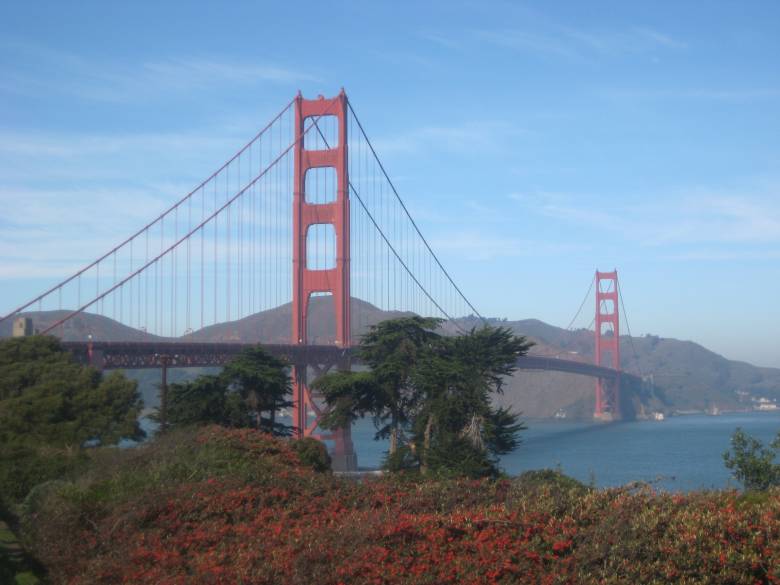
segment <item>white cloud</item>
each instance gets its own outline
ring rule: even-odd
[[[14,70],[8,66],[0,81],[0,92],[36,96],[44,92],[71,95],[81,99],[124,103],[181,94],[186,92],[222,89],[226,86],[253,86],[263,83],[277,83],[288,84],[320,80],[310,73],[274,64],[249,61],[229,60],[215,56],[199,56],[172,57],[139,63],[131,63],[84,58],[79,55],[21,42],[5,41],[1,45],[7,52],[18,56],[19,66]]]
[[[492,45],[499,48],[560,58],[571,61],[588,61],[600,56],[616,56],[632,54],[648,54],[662,51],[681,50],[687,48],[687,44],[666,33],[647,27],[633,27],[616,30],[597,30],[569,27],[546,23],[536,23],[535,27],[518,28],[477,29],[469,31],[457,40],[441,34],[429,33],[422,35],[424,39],[443,47],[454,49],[459,48],[466,42]]]
[[[644,36],[658,45],[678,49],[687,48],[687,43],[683,42],[668,35],[653,29],[642,27],[635,29],[637,33]]]
[[[563,37],[572,40],[574,46],[580,45],[580,49],[587,49],[606,54],[647,53],[660,49],[686,49],[687,44],[671,37],[670,35],[648,28],[635,27],[626,30],[610,31],[590,31],[568,28],[564,30]]]
[[[633,202],[601,209],[576,205],[576,200],[598,201],[597,197],[547,193],[509,194],[510,198],[532,211],[554,219],[583,227],[607,230],[647,246],[685,246],[704,243],[750,245],[780,244],[780,184],[774,185],[749,185],[734,191],[694,188],[681,188],[672,192],[656,193],[639,201],[635,196]]]

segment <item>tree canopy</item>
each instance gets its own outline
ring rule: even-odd
[[[517,358],[525,354],[532,344],[505,328],[483,327],[458,336],[443,336],[437,330],[441,320],[414,316],[385,321],[371,328],[362,339],[357,354],[370,370],[358,372],[335,372],[321,378],[313,385],[323,393],[329,410],[320,423],[326,429],[349,425],[358,417],[371,416],[377,429],[376,438],[390,438],[390,444],[386,466],[391,469],[418,467],[422,472],[453,473],[471,476],[494,475],[498,470],[498,457],[515,449],[519,443],[519,432],[524,428],[516,414],[507,409],[494,407],[492,396],[502,392],[504,378],[515,371]]]
[[[102,444],[113,444],[123,438],[140,439],[145,435],[138,423],[142,402],[135,383],[116,371],[105,376],[92,368],[76,363],[55,337],[33,336],[0,341],[0,445],[21,444],[28,446],[80,447],[87,441],[96,441]]]
[[[731,438],[731,450],[723,454],[725,466],[732,471],[733,476],[742,483],[745,489],[749,491],[762,491],[774,486],[780,485],[780,464],[775,462],[780,446],[780,432],[775,438],[768,448],[760,441],[745,433],[741,428],[737,428]]]
[[[494,475],[498,469],[498,457],[514,450],[520,444],[519,433],[524,427],[519,421],[519,416],[507,409],[495,407],[492,396],[503,392],[503,379],[515,372],[517,358],[526,354],[532,343],[504,328],[483,327],[455,337],[441,337],[435,354],[420,363],[416,371],[417,385],[423,395],[413,428],[414,446],[422,470],[444,473],[451,472],[472,476]]]
[[[256,428],[277,435],[289,435],[292,428],[277,421],[276,413],[279,409],[291,406],[291,384],[287,363],[270,355],[259,346],[246,349],[227,365],[220,374],[201,376],[190,382],[170,385],[168,396],[168,422],[173,425],[210,424],[214,423],[222,426]]]
[[[145,435],[138,422],[142,404],[135,382],[116,372],[104,376],[92,368],[76,363],[55,337],[35,336],[0,340],[0,507],[8,507],[22,500],[35,485],[73,472],[83,464],[83,447],[87,444],[113,445],[123,438],[139,440]]]
[[[420,396],[414,384],[413,375],[421,359],[431,354],[440,337],[435,331],[442,321],[438,319],[414,316],[379,322],[362,337],[356,356],[371,370],[367,372],[335,372],[322,377],[312,385],[324,394],[329,410],[319,424],[325,428],[338,428],[367,415],[372,416],[377,430],[376,438],[390,438],[390,456],[394,457],[402,439],[402,430],[410,425]]]

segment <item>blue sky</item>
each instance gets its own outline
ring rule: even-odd
[[[619,269],[633,334],[649,333],[697,341],[731,358],[780,367],[780,165],[780,5],[776,2],[447,2],[209,3],[5,2],[0,9],[0,289],[0,314],[108,248],[196,185],[300,89],[307,95],[334,94],[343,85],[408,205],[457,281],[483,314],[513,318],[535,317],[564,327],[576,311],[595,269]]]

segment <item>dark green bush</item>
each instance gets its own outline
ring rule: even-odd
[[[780,445],[780,432],[768,447],[753,437],[745,433],[741,428],[737,428],[731,438],[731,450],[723,454],[725,466],[731,470],[734,477],[743,484],[746,491],[762,491],[780,485],[780,464],[775,463]]]
[[[561,471],[553,469],[544,469],[540,470],[532,470],[524,472],[515,479],[515,485],[520,489],[536,489],[543,486],[550,487],[561,490],[572,490],[582,494],[589,490],[588,486],[577,480],[562,473]]]
[[[325,472],[331,470],[331,459],[324,444],[318,440],[308,437],[292,441],[291,445],[303,465],[309,467],[318,472]]]
[[[70,450],[18,445],[9,445],[0,448],[0,504],[11,510],[26,497],[29,491],[38,484],[59,478],[72,477],[85,468],[88,459],[82,450]]]

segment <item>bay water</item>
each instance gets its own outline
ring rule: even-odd
[[[718,489],[740,486],[730,476],[730,471],[724,466],[722,454],[730,448],[730,438],[737,426],[768,445],[780,430],[780,411],[724,414],[718,416],[698,415],[677,416],[661,421],[640,421],[609,423],[578,422],[561,420],[525,420],[528,429],[522,433],[523,442],[517,450],[501,458],[501,466],[509,475],[517,475],[527,470],[553,468],[584,482],[601,487],[621,486],[636,481],[652,482],[656,488],[671,491],[688,491],[698,489]],[[360,468],[378,468],[387,449],[387,441],[373,441],[375,430],[370,420],[360,420],[353,428],[353,438]]]

